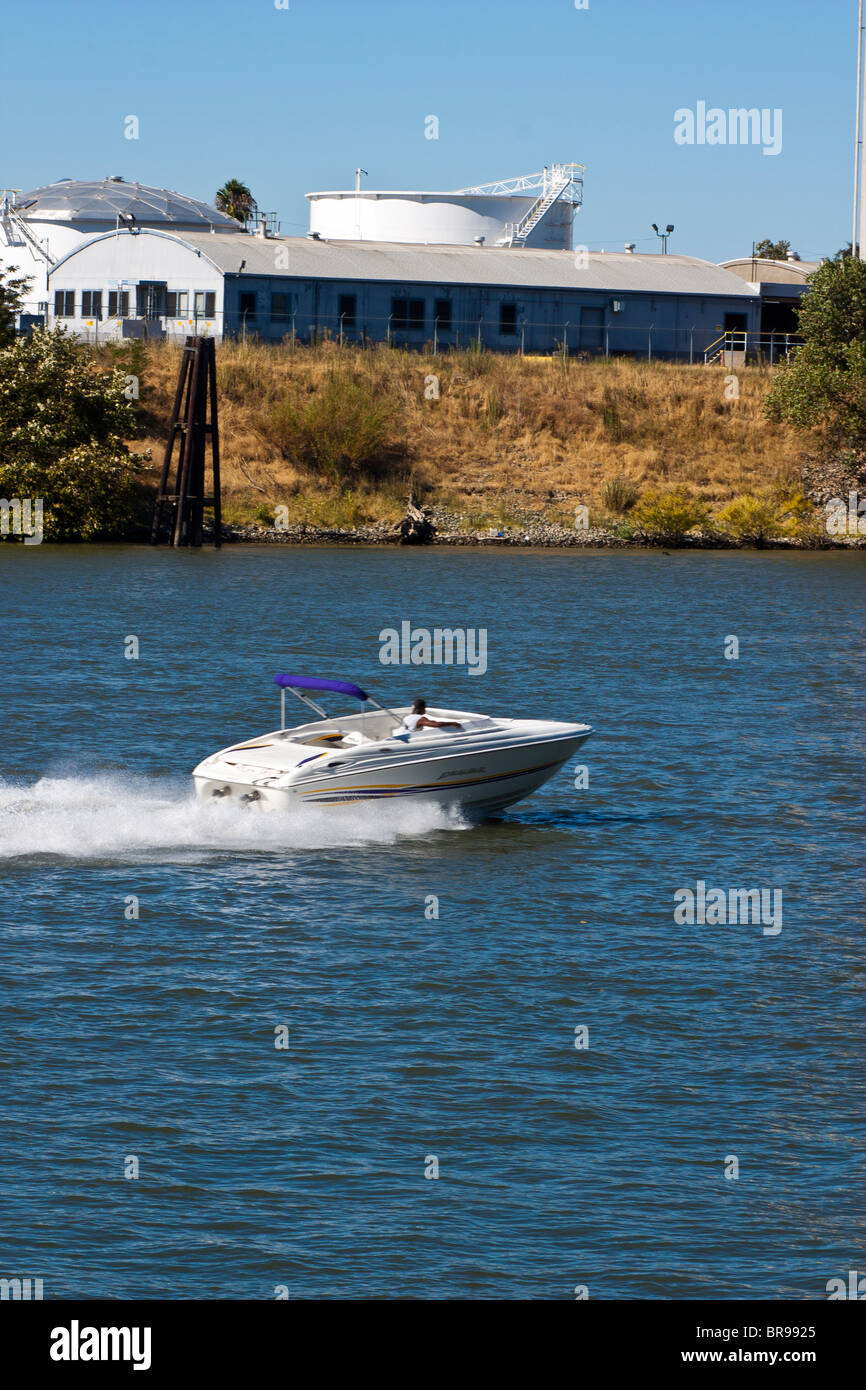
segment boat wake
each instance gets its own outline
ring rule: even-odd
[[[431,804],[353,806],[329,808],[304,807],[296,812],[270,812],[225,801],[203,802],[183,782],[109,774],[61,777],[45,776],[29,786],[0,780],[0,860],[49,855],[72,860],[190,860],[205,852],[273,852],[359,845],[392,844],[400,838],[427,835],[436,830],[468,828],[461,819]]]

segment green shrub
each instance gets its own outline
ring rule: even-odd
[[[775,498],[779,518],[785,529],[795,532],[801,524],[807,525],[816,517],[816,508],[799,489],[792,490],[783,488],[778,491]]]
[[[788,519],[785,524],[785,533],[805,548],[816,549],[828,548],[832,539],[827,531],[827,515],[814,508],[810,508],[808,512]]]
[[[771,500],[750,494],[744,494],[735,498],[718,513],[716,520],[722,531],[738,540],[760,546],[766,541],[782,534],[783,527],[774,504]]]
[[[668,490],[648,490],[631,511],[630,519],[647,539],[665,543],[679,543],[691,530],[709,525],[710,515],[707,506],[694,497],[685,487],[679,486]]]
[[[816,507],[799,489],[779,488],[776,494],[777,514],[784,534],[807,548],[821,548],[828,545],[827,515],[825,511]]]
[[[84,345],[59,330],[36,330],[0,352],[0,497],[43,499],[43,527],[45,539],[62,541],[122,536],[133,518],[137,491],[134,460],[123,439],[135,429],[134,412],[125,395],[125,372],[99,370]]]
[[[617,515],[622,516],[630,512],[638,500],[640,493],[639,487],[623,475],[616,475],[606,481],[602,490],[602,501],[609,510]]]
[[[402,423],[396,403],[377,391],[372,383],[364,377],[334,371],[320,389],[305,398],[297,394],[280,401],[271,414],[270,430],[284,457],[314,469],[334,482],[353,476],[380,476],[389,472],[405,453]]]

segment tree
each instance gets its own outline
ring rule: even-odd
[[[756,243],[755,254],[757,258],[770,260],[785,261],[792,244],[786,240],[775,242],[769,239],[764,239]]]
[[[245,224],[249,221],[256,206],[256,203],[248,186],[238,179],[228,179],[215,195],[215,204],[217,209]]]
[[[17,326],[17,318],[23,306],[23,295],[31,282],[27,277],[21,276],[10,278],[11,272],[18,268],[11,267],[8,271],[0,269],[0,349],[6,347],[14,340]]]
[[[134,411],[125,396],[126,377],[120,370],[100,371],[85,346],[62,330],[38,329],[0,351],[0,496],[9,499],[43,499],[43,533],[47,540],[73,540],[122,535],[132,518],[136,496],[135,461],[123,439],[134,430]]]
[[[852,451],[861,456],[866,450],[866,262],[850,256],[831,261],[826,259],[807,279],[808,289],[799,309],[799,333],[804,342],[780,368],[765,406],[769,419],[787,422],[802,430],[821,430],[829,448]]]

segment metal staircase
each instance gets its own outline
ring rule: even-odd
[[[584,167],[577,162],[548,165],[540,172],[457,190],[461,194],[480,194],[492,196],[506,196],[539,190],[539,195],[518,224],[507,224],[506,234],[497,245],[525,246],[528,238],[554,204],[562,198],[575,209],[581,207]]]
[[[749,333],[745,330],[726,330],[723,334],[711,343],[704,351],[704,366],[716,365],[730,366],[744,363],[749,342]]]
[[[41,258],[50,266],[56,265],[56,259],[49,252],[46,245],[37,237],[14,207],[10,195],[11,191],[5,191],[0,206],[0,217],[10,245],[27,243],[36,254],[37,258]]]
[[[723,334],[709,345],[704,351],[704,365],[713,365],[720,363],[726,347],[727,334]]]
[[[573,177],[570,166],[553,165],[546,173],[545,185],[542,193],[515,229],[514,240],[517,244],[525,246],[528,237],[549,210],[562,196],[571,185]]]

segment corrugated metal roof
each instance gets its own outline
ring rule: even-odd
[[[748,257],[741,257],[722,263],[722,267],[741,278],[756,283],[766,283],[805,282],[807,276],[819,268],[821,262],[796,260],[792,261],[781,261]]]
[[[530,288],[584,289],[592,291],[751,296],[757,294],[742,279],[712,263],[679,255],[612,253],[589,253],[585,267],[579,269],[572,251],[465,247],[422,246],[390,243],[319,241],[306,238],[266,238],[192,232],[182,239],[212,259],[224,272],[237,273],[242,259],[246,261],[244,274],[291,277],[443,284],[468,284]]]
[[[108,178],[97,181],[64,180],[17,195],[14,206],[26,220],[113,222],[118,213],[132,214],[142,226],[200,225],[204,228],[212,224],[223,233],[242,231],[240,224],[208,204],[182,194],[116,178]]]

